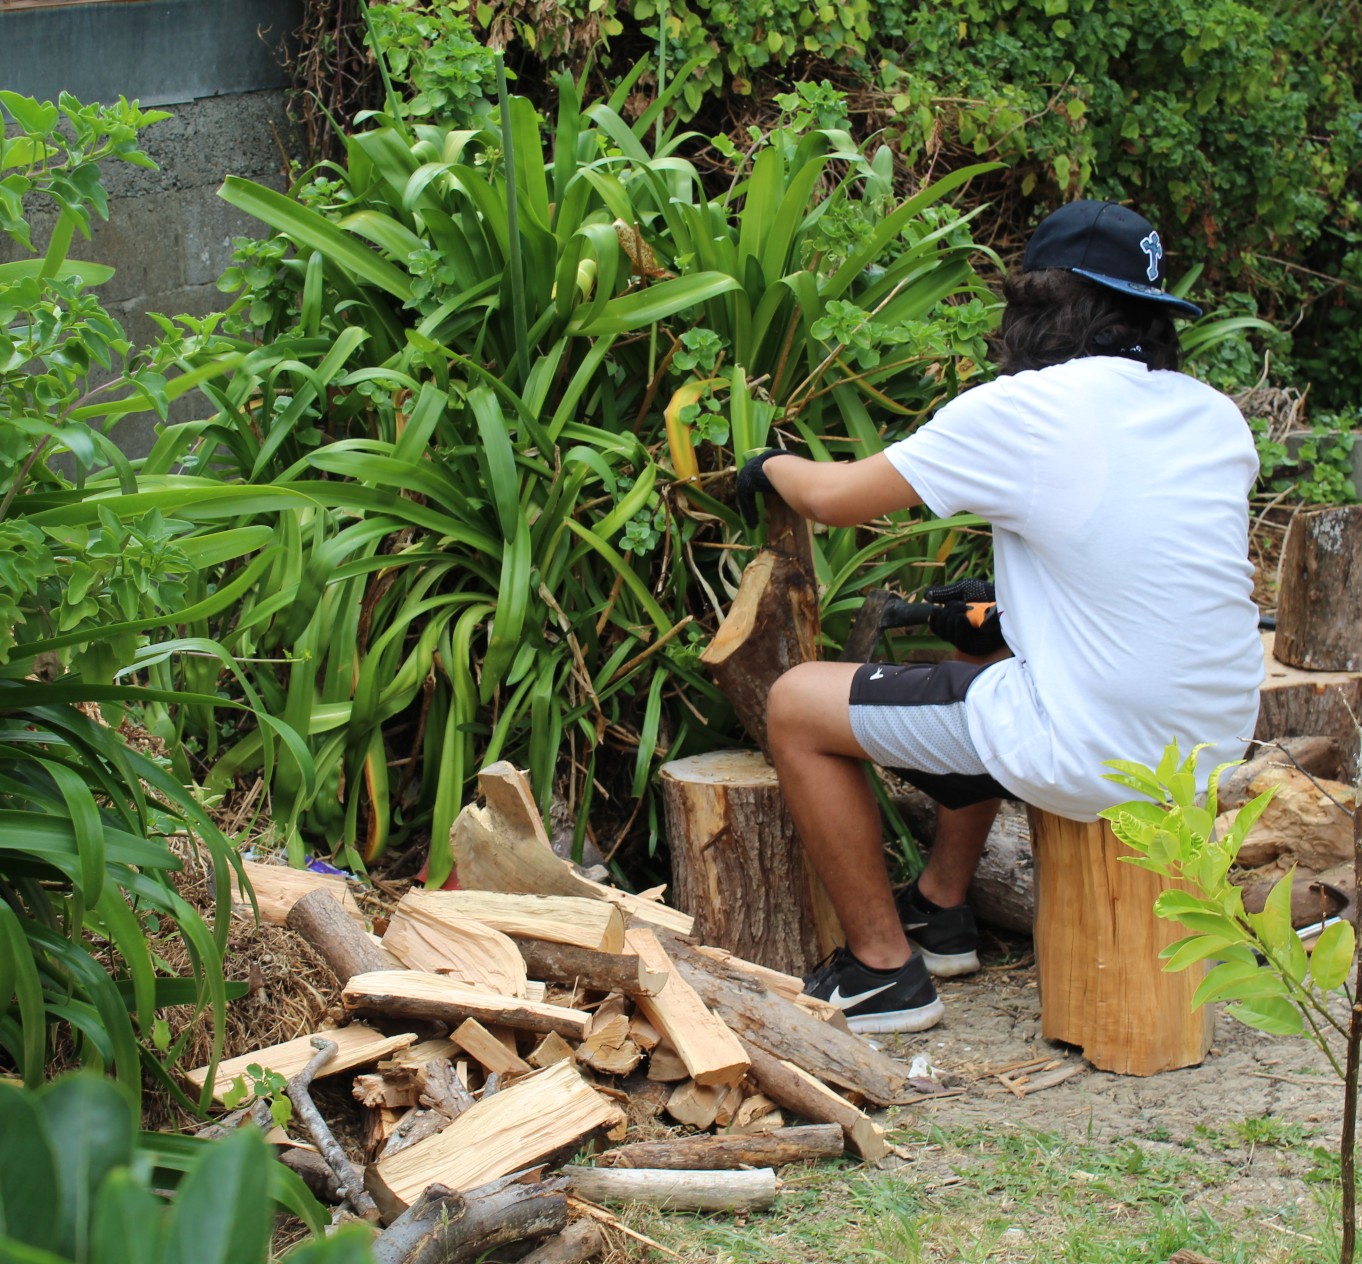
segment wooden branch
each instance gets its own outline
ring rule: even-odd
[[[355,974],[394,968],[394,961],[374,943],[363,927],[343,906],[330,889],[315,888],[300,897],[286,915],[286,925],[306,940],[324,959],[342,986]]]
[[[346,1011],[377,1014],[389,1017],[438,1021],[454,1027],[470,1016],[483,1022],[541,1033],[552,1031],[578,1041],[585,1037],[590,1017],[586,1012],[485,992],[438,976],[414,971],[383,971],[352,977],[341,994]]]
[[[752,1211],[768,1208],[774,1203],[777,1187],[775,1172],[769,1168],[738,1171],[690,1171],[583,1167],[573,1165],[563,1169],[574,1193],[595,1202],[642,1203],[680,1210]]]
[[[651,930],[631,927],[626,935],[626,944],[642,959],[648,970],[669,975],[667,985],[657,995],[637,997],[637,1002],[647,1018],[667,1039],[697,1083],[704,1085],[738,1083],[751,1065],[737,1039],[724,1023],[712,1014],[694,990],[681,976]]]
[[[752,976],[705,956],[675,936],[665,936],[665,946],[680,975],[747,1046],[756,1045],[777,1057],[791,1061],[822,1080],[862,1093],[878,1105],[891,1105],[903,1094],[908,1079],[904,1065],[878,1052],[866,1040],[826,1024],[767,989]]]
[[[504,1245],[563,1231],[567,1224],[566,1180],[557,1178],[528,1184],[502,1179],[460,1195],[441,1183],[432,1185],[377,1238],[371,1249],[374,1264],[467,1264]]]
[[[376,1062],[415,1042],[417,1037],[412,1033],[388,1037],[361,1023],[352,1023],[348,1026],[326,1032],[326,1037],[337,1044],[337,1055],[320,1070],[319,1077],[332,1075]],[[238,1076],[246,1077],[249,1064],[257,1064],[288,1079],[304,1068],[315,1053],[310,1036],[301,1036],[296,1039],[219,1062],[213,1084],[213,1096],[220,1101]],[[207,1078],[208,1066],[185,1072],[186,1078],[200,1089]]]
[[[521,1258],[519,1264],[582,1264],[607,1250],[607,1241],[599,1226],[591,1220],[583,1219],[572,1223],[560,1233],[546,1239],[540,1246]]]
[[[477,1103],[439,1133],[391,1157],[384,1157],[368,1169],[367,1186],[385,1213],[393,1214],[414,1202],[428,1185],[439,1182],[457,1190],[471,1188],[534,1164],[572,1145],[614,1118],[616,1107],[588,1084],[568,1061],[524,1077]]]
[[[830,1122],[749,1135],[723,1136],[684,1136],[655,1141],[638,1142],[607,1151],[597,1160],[597,1166],[667,1169],[696,1169],[709,1170],[768,1166],[774,1168],[790,1162],[842,1156],[845,1147],[842,1128]]]
[[[780,1059],[749,1043],[747,1049],[752,1061],[752,1071],[763,1093],[798,1116],[819,1123],[836,1124],[841,1130],[846,1148],[868,1161],[878,1160],[890,1153],[883,1130],[863,1112],[800,1067]]]
[[[298,1175],[311,1192],[319,1201],[329,1204],[337,1204],[345,1200],[345,1190],[333,1167],[316,1151],[302,1147],[292,1147],[278,1150],[277,1160]]]
[[[662,988],[667,976],[646,969],[636,954],[609,953],[561,943],[512,935],[512,939],[521,953],[529,973],[535,977],[581,986],[594,991],[623,993],[627,995],[654,994]]]
[[[363,1178],[337,1140],[311,1098],[310,1087],[320,1068],[337,1055],[337,1043],[324,1037],[313,1037],[311,1043],[316,1052],[306,1065],[288,1080],[287,1094],[294,1107],[299,1122],[306,1128],[324,1159],[336,1175],[338,1191],[362,1219],[373,1221],[378,1220],[378,1208],[364,1188]]]

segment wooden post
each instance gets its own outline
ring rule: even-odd
[[[1194,1012],[1190,1001],[1205,972],[1204,966],[1173,973],[1163,972],[1159,952],[1185,934],[1174,922],[1155,917],[1153,906],[1157,895],[1174,883],[1118,858],[1130,853],[1114,836],[1105,822],[1079,823],[1034,809],[1030,813],[1036,876],[1036,916],[1034,936],[1042,1010],[1042,1036],[1077,1046],[1095,1067],[1120,1074],[1145,1076],[1202,1062],[1211,1045],[1213,1010],[1204,1006]]]
[[[664,765],[660,771],[676,904],[695,918],[695,936],[763,966],[802,975],[844,938],[825,890],[809,866],[778,786],[775,771],[757,751],[727,750],[698,755]]]
[[[1280,564],[1280,585],[1277,616],[1276,657],[1282,662],[1305,669],[1332,671],[1356,671],[1362,669],[1362,506],[1352,505],[1296,513],[1287,531]]]

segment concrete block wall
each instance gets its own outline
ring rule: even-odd
[[[234,237],[264,235],[263,227],[216,196],[226,174],[242,176],[280,189],[286,185],[288,157],[298,149],[289,121],[278,47],[269,48],[260,40],[259,23],[267,15],[281,33],[297,28],[296,5],[290,0],[247,0],[235,7],[212,0],[134,0],[130,3],[0,12],[0,87],[49,100],[65,89],[84,101],[116,99],[119,94],[168,111],[172,116],[143,132],[142,145],[159,167],[155,172],[116,162],[104,164],[105,184],[110,194],[109,221],[95,223],[91,241],[74,240],[70,256],[112,265],[116,276],[99,291],[101,299],[137,345],[153,340],[159,331],[144,313],[204,315],[227,305],[215,282],[230,263]],[[130,456],[144,455],[155,438],[150,421],[132,417],[115,434]],[[56,213],[35,200],[32,217],[36,244],[45,241]],[[87,40],[62,45],[59,40],[74,21],[90,33]],[[205,406],[192,400],[176,405],[177,420],[196,415]],[[0,238],[0,261],[20,256],[19,248]],[[177,45],[190,18],[199,24],[194,39]],[[38,41],[45,21],[50,40]],[[139,46],[147,56],[131,56]]]

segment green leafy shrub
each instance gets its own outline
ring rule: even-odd
[[[311,507],[281,517],[282,557],[260,578],[222,642],[243,659],[270,661],[251,676],[267,709],[307,737],[318,777],[310,790],[283,764],[272,778],[275,814],[364,864],[396,838],[444,837],[476,769],[501,756],[527,765],[544,808],[557,789],[584,830],[596,790],[642,799],[657,834],[648,778],[658,758],[729,739],[731,716],[695,658],[737,582],[739,550],[753,547],[726,495],[733,464],[780,431],[822,457],[878,451],[888,417],[907,428],[977,366],[991,312],[972,273],[969,225],[943,202],[976,172],[966,169],[904,201],[895,195],[890,151],[862,152],[844,131],[818,125],[830,97],[795,93],[780,127],[756,137],[727,193],[712,197],[678,137],[654,137],[665,97],[631,125],[619,114],[636,74],[607,101],[584,107],[571,80],[559,79],[556,121],[514,96],[480,128],[458,128],[407,119],[398,102],[349,140],[346,173],[303,178],[291,198],[230,178],[222,194],[279,234],[269,243],[244,243],[224,286],[242,288],[234,316],[260,343],[220,392],[213,421],[178,433],[194,469],[306,497]],[[912,562],[933,565],[957,524],[931,524],[868,539],[846,529],[820,538],[830,637],[844,631],[864,587]],[[215,786],[258,766],[259,741],[246,735],[217,760]],[[840,329],[814,327],[834,299],[881,353],[841,345]],[[434,848],[430,879],[448,872],[448,851]]]
[[[212,1021],[217,1058],[229,990],[222,975],[233,851],[186,785],[191,776],[183,761],[154,758],[125,743],[118,726],[131,705],[155,728],[185,704],[210,714],[222,703],[213,682],[225,656],[213,642],[179,635],[177,624],[220,614],[234,600],[231,585],[219,585],[217,567],[258,549],[273,535],[268,525],[216,530],[219,520],[245,503],[238,492],[134,471],[107,433],[121,418],[139,411],[165,417],[169,402],[226,371],[229,365],[209,322],[165,323],[165,337],[145,353],[135,351],[92,291],[111,271],[67,257],[74,236],[107,210],[99,164],[111,158],[146,165],[136,134],[159,117],[128,103],[90,108],[65,95],[57,106],[0,93],[19,133],[0,136],[0,198],[5,232],[28,256],[0,265],[0,650],[0,1047],[31,1086],[40,1083],[60,1033],[65,1054],[113,1073],[136,1096],[144,1066],[166,1082],[195,1022],[174,1042],[162,1010],[181,1005]],[[218,908],[212,927],[178,892],[171,877],[183,864],[169,840],[204,848],[215,869]],[[203,693],[175,691],[171,663],[193,653],[215,664]],[[55,203],[59,213],[43,254],[34,252],[26,218],[39,198]],[[184,941],[190,974],[169,976],[152,941],[172,934]],[[129,673],[146,683],[118,683]]]
[[[328,1217],[295,1174],[274,1161],[261,1133],[247,1126],[216,1142],[140,1132],[134,1097],[106,1079],[84,1072],[65,1076],[33,1092],[0,1083],[0,1130],[6,1138],[0,1153],[0,1258],[18,1264],[204,1264],[267,1264],[275,1211],[286,1210],[301,1218],[315,1235],[286,1256],[299,1264],[364,1264],[372,1258],[368,1227],[350,1227],[323,1238]]]
[[[1173,742],[1156,769],[1125,761],[1111,761],[1108,779],[1146,797],[1102,811],[1117,838],[1136,854],[1122,858],[1165,877],[1183,880],[1191,889],[1163,891],[1154,905],[1157,915],[1177,922],[1191,933],[1162,952],[1168,970],[1180,970],[1209,960],[1215,962],[1194,995],[1194,1005],[1228,999],[1227,1013],[1247,1025],[1277,1034],[1310,1034],[1328,1057],[1337,1075],[1344,1077],[1339,1046],[1348,1039],[1347,1023],[1329,1003],[1329,995],[1346,984],[1354,962],[1356,938],[1353,926],[1343,919],[1325,928],[1308,955],[1292,923],[1290,902],[1294,872],[1285,874],[1273,887],[1261,912],[1246,912],[1241,889],[1228,877],[1246,837],[1274,795],[1270,789],[1242,806],[1222,837],[1216,835],[1216,782],[1223,769],[1214,770],[1205,804],[1196,801],[1196,748],[1184,759]]]

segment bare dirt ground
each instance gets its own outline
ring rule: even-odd
[[[1074,1049],[1042,1040],[1035,967],[1025,941],[996,942],[982,953],[984,968],[977,976],[937,982],[947,1012],[943,1023],[931,1031],[886,1045],[886,1050],[902,1058],[926,1057],[943,1087],[961,1090],[959,1095],[917,1104],[890,1118],[896,1127],[917,1134],[931,1128],[1018,1128],[1053,1134],[1098,1147],[1132,1140],[1144,1146],[1236,1151],[1236,1178],[1215,1196],[1269,1215],[1275,1208],[1306,1207],[1317,1201],[1306,1178],[1319,1166],[1318,1146],[1336,1154],[1343,1109],[1343,1088],[1320,1050],[1303,1038],[1264,1035],[1217,1012],[1213,1048],[1203,1065],[1139,1079],[1095,1070]],[[996,1078],[997,1070],[1042,1056],[1083,1068],[1062,1083],[1019,1098]],[[920,1181],[950,1178],[947,1170],[933,1171],[935,1162],[949,1163],[947,1150],[906,1145],[900,1151]],[[1281,1146],[1282,1136],[1296,1140],[1294,1145]],[[1256,1137],[1276,1143],[1257,1147]]]

